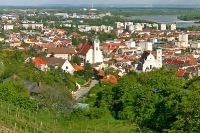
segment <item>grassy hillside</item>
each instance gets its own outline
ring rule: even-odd
[[[0,131],[13,131],[23,133],[29,133],[27,132],[34,133],[32,132],[39,133],[44,133],[46,132],[51,133],[55,132],[56,133],[87,133],[103,133],[107,132],[112,133],[121,133],[125,132],[130,133],[134,133],[140,132],[139,127],[135,124],[131,124],[126,121],[116,120],[111,117],[109,117],[98,119],[90,119],[85,117],[81,118],[76,118],[72,119],[64,118],[63,117],[50,114],[48,110],[43,110],[36,112],[31,112],[27,110],[21,109],[5,102],[0,101]]]

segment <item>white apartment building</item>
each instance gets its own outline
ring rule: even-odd
[[[139,23],[137,23],[133,25],[126,25],[126,30],[130,31],[132,33],[135,31],[142,31],[143,28],[141,24]]]
[[[20,26],[22,29],[22,27],[27,29],[30,28],[34,29],[41,28],[42,31],[43,29],[43,23],[27,22],[22,22]]]
[[[180,33],[182,34],[179,34],[178,42],[175,42],[175,44],[178,48],[183,47],[188,47],[188,34],[184,33]]]
[[[190,43],[192,48],[200,48],[200,40],[196,40],[198,41],[193,41]]]
[[[124,27],[124,24],[120,22],[115,22],[115,29],[116,29]]]
[[[128,48],[132,48],[136,47],[136,45],[135,41],[133,41],[129,40],[131,41],[126,41],[125,44],[126,44]]]
[[[2,28],[4,29],[2,30],[13,30],[14,25],[12,24],[4,24]]]
[[[133,22],[124,22],[124,29],[128,28],[126,27],[134,24],[133,23]]]
[[[152,42],[142,42],[138,43],[138,45],[139,49],[143,51],[148,50],[152,51],[153,47],[152,44],[153,46]]]
[[[159,30],[166,30],[166,24],[159,24],[158,27]]]
[[[176,24],[169,24],[169,30],[176,30]]]
[[[134,30],[137,31],[142,31],[143,30],[143,26],[139,23],[135,23],[134,26]]]

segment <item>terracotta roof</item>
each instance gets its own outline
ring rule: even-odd
[[[74,54],[77,52],[72,48],[61,47],[58,47],[54,48],[48,48],[47,51],[48,54],[54,53],[55,54]]]
[[[188,57],[190,58],[194,58],[194,55],[193,54],[189,54]]]
[[[76,37],[82,36],[78,33],[76,32],[75,32],[73,32],[72,35]]]
[[[84,68],[83,67],[76,64],[71,65],[73,66],[76,71],[84,70]]]
[[[41,65],[44,64],[46,65],[48,63],[46,62],[40,58],[38,57],[32,60],[37,67],[40,68],[41,68]]]
[[[44,57],[44,59],[48,64],[48,66],[60,66],[60,67],[65,63],[66,59],[57,58],[55,57],[46,57],[46,60]]]
[[[182,70],[177,70],[176,73],[177,76],[182,77],[183,76],[185,71],[181,69]]]
[[[165,60],[166,63],[175,65],[180,66],[181,66],[186,62],[181,60],[169,58]]]
[[[174,51],[164,51],[163,50],[162,55],[173,55],[174,53]]]
[[[190,73],[190,70],[184,69],[180,69],[176,71],[176,75],[180,77],[183,77],[185,73]]]
[[[187,62],[191,65],[197,65],[197,61],[195,60],[190,60]]]
[[[122,55],[116,54],[115,54],[111,56],[113,57],[111,58],[116,58],[114,59],[118,58],[122,58]]]
[[[138,59],[134,56],[124,56],[124,59],[126,59],[130,61],[132,61]]]
[[[31,42],[35,42],[35,43],[40,41],[35,39],[31,39],[27,41]]]
[[[79,53],[85,55],[86,55],[90,48],[91,50],[92,46],[90,42],[88,42],[84,44],[81,49]]]
[[[102,80],[101,78],[101,83],[108,82],[110,82],[115,84],[119,81],[118,80],[114,75],[109,74],[109,75],[104,76]]]

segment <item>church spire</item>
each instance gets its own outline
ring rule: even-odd
[[[99,43],[100,42],[99,37],[97,34],[97,33],[96,31],[94,39],[94,43]]]

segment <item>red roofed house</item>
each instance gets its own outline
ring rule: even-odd
[[[109,75],[104,76],[102,80],[101,78],[101,83],[110,82],[115,84],[119,81],[118,80],[114,75],[109,74]]]
[[[96,36],[93,42],[93,46],[92,44],[88,42],[83,45],[79,53],[79,56],[82,60],[83,58],[84,63],[89,63],[93,64],[94,63],[99,63],[103,62],[103,56],[102,51],[101,51],[99,46],[100,42],[100,41],[97,35]]]
[[[59,58],[55,57],[43,57],[43,61],[44,59],[48,64],[47,63],[48,67],[54,67],[56,69],[60,68],[64,71],[62,72],[66,72],[72,74],[73,74],[73,73],[75,70],[71,63],[66,59]]]
[[[36,58],[35,58],[32,60],[36,67],[37,68],[42,71],[47,71],[48,68],[47,63],[48,62],[46,62],[40,58],[38,57]]]
[[[188,62],[190,65],[197,66],[197,60],[192,59],[194,60],[189,60]]]
[[[179,69],[176,71],[176,75],[179,77],[181,77],[185,79],[191,79],[192,77],[191,71],[186,69]]]
[[[76,64],[72,64],[72,65],[76,71],[84,70],[84,68],[83,67]]]

